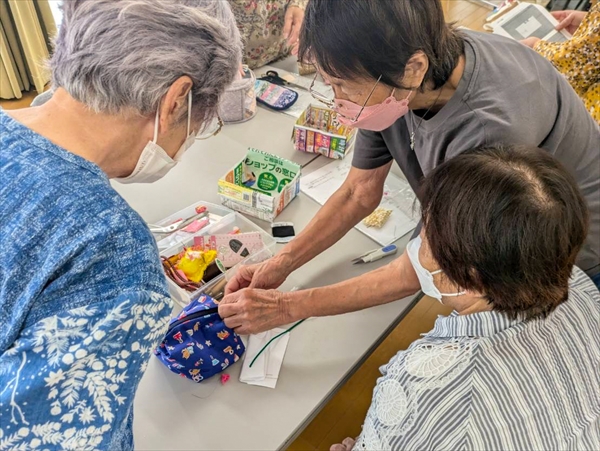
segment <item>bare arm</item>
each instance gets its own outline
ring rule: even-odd
[[[276,258],[285,264],[291,273],[337,242],[353,227],[364,218],[374,211],[381,201],[385,180],[390,170],[392,162],[381,167],[371,170],[352,168],[340,189],[334,193],[304,230],[291,242],[283,248]]]
[[[310,317],[328,316],[351,312],[395,301],[416,293],[420,288],[420,284],[406,253],[403,253],[400,257],[385,266],[360,276],[333,285],[284,294],[284,301],[289,322]]]
[[[418,279],[405,252],[399,258],[386,266],[363,275],[334,285],[288,293],[284,293],[274,290],[244,289],[225,297],[219,306],[219,313],[224,319],[227,326],[233,328],[240,334],[257,333],[295,321],[310,317],[333,315],[360,310],[394,301],[416,293],[420,287]]]
[[[254,288],[269,289],[278,288],[285,280],[289,274],[306,263],[341,239],[347,232],[361,220],[372,212],[380,203],[386,178],[388,174],[392,163],[391,162],[379,168],[370,170],[363,170],[352,167],[343,185],[337,190],[300,234],[274,257],[263,264],[248,266],[242,266],[229,282],[226,288],[226,296],[246,287]]]

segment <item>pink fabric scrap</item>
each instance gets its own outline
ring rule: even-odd
[[[183,229],[181,229],[185,232],[190,233],[195,233],[202,229],[204,227],[209,224],[210,220],[207,218],[205,218],[201,220],[196,220],[191,223]]]

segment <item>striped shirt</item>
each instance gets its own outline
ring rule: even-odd
[[[373,400],[354,450],[600,450],[600,292],[581,270],[575,268],[570,284],[569,298],[546,318],[529,320],[510,320],[498,312],[483,312],[462,316],[454,312],[451,316],[438,318],[432,331],[393,358],[383,370],[374,390]]]

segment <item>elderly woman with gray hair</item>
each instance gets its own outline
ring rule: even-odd
[[[82,0],[65,2],[63,22],[51,61],[53,97],[41,106],[0,113],[0,418],[0,449],[133,449],[132,416],[134,395],[153,348],[163,336],[172,305],[152,235],[139,215],[110,187],[109,178],[127,183],[155,181],[173,167],[195,138],[216,133],[218,98],[234,77],[242,56],[239,34],[227,2],[215,0]]]

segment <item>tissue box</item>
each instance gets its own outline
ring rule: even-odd
[[[245,158],[218,181],[218,189],[223,205],[242,213],[267,221],[271,221],[299,194],[301,169],[300,165],[273,155],[254,149],[250,148]]]
[[[293,139],[295,150],[311,153],[317,153],[329,158],[338,159],[343,159],[350,150],[354,140],[355,132],[353,128],[342,125],[337,121],[335,113],[331,110],[310,105],[298,119],[294,127]]]

